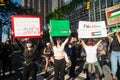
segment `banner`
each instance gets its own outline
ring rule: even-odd
[[[105,9],[106,13],[107,24],[109,25],[118,24],[120,23],[120,4],[116,5],[111,7],[109,7]]]
[[[15,38],[42,38],[42,20],[41,16],[25,16],[17,15],[13,15],[12,17],[11,15],[12,21],[12,37]]]
[[[50,20],[50,25],[51,31],[50,36],[70,36],[70,24],[69,20]]]
[[[78,34],[78,38],[93,38],[106,37],[107,35],[106,26],[105,25],[105,21],[95,22],[79,21]]]

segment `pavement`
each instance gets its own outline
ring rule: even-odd
[[[15,54],[12,61],[13,68],[12,75],[8,75],[9,73],[10,72],[6,72],[6,77],[0,77],[0,80],[22,80],[22,73],[23,65],[22,67],[23,63],[23,59],[21,54]],[[43,70],[37,73],[37,80],[54,80],[54,70],[53,66],[49,66],[47,73],[46,74],[44,70]],[[72,80],[85,80],[86,75],[82,74],[82,69],[84,62],[85,61],[77,61],[76,64],[77,64],[75,70],[76,77]],[[105,77],[101,80],[112,80],[110,69],[111,68],[107,65],[105,65],[102,67]],[[65,80],[70,80],[69,76],[68,73],[69,75],[70,64],[67,64],[65,71]],[[91,76],[90,80],[94,80],[94,78],[95,77]],[[28,80],[31,80],[31,76],[30,79]]]
[[[54,70],[53,66],[50,66],[48,69],[47,73],[46,74],[44,70],[40,72],[37,73],[37,80],[54,80]],[[0,78],[0,80],[20,80],[22,79],[18,78],[15,71],[12,71],[12,75],[9,75],[9,72],[4,73],[6,74],[6,77],[2,78],[4,77]],[[80,66],[76,66],[75,71],[77,72],[75,72],[77,76],[73,79],[75,80],[83,80],[85,79],[79,76],[80,72]],[[70,65],[68,63],[67,66],[65,70],[66,71],[65,74],[65,80],[69,80],[69,77],[68,72],[69,74],[69,69]],[[22,75],[22,71],[23,67],[19,68],[19,70],[20,71],[19,74],[21,72]],[[31,80],[31,76],[29,79]],[[81,66],[81,68],[82,68],[82,67]],[[17,73],[18,75],[18,72]],[[19,75],[19,77],[20,77],[20,76]]]

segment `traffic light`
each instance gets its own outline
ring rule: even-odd
[[[6,4],[6,0],[0,0],[0,6],[5,6]]]
[[[86,9],[89,10],[90,8],[90,1],[88,1],[86,5]]]

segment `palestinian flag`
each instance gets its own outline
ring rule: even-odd
[[[94,36],[101,36],[101,34],[102,36],[101,31],[96,31],[98,32],[91,32],[91,35]]]
[[[108,19],[112,19],[118,17],[120,17],[120,9],[116,9],[116,10],[109,12],[107,12],[107,17]]]

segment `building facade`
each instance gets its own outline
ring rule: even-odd
[[[66,19],[69,19],[71,24],[71,28],[73,29],[77,29],[78,27],[78,22],[81,21],[106,21],[105,9],[108,7],[113,6],[119,4],[120,4],[120,0],[93,0],[95,1],[91,0],[90,0],[91,4],[90,9],[88,10],[86,10],[86,2],[81,3],[78,7],[76,7],[75,11],[70,14],[66,16]]]
[[[44,14],[44,19],[43,17],[44,21],[44,26],[48,25],[46,23],[46,19],[47,15],[51,13],[52,11],[52,0],[43,0],[44,2],[44,11],[43,9],[44,13],[43,16]]]
[[[52,10],[60,8],[62,5],[63,7],[64,0],[54,0],[54,9]]]
[[[22,6],[24,7],[31,8],[40,13],[42,17],[42,22],[43,26],[46,26],[46,16],[52,12],[52,0],[22,0]]]

